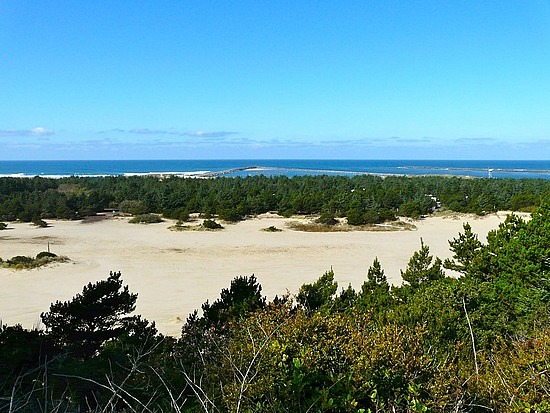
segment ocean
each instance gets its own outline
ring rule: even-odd
[[[57,178],[67,176],[145,175],[150,174],[171,174],[183,176],[238,176],[263,175],[267,176],[282,175],[290,176],[303,175],[340,175],[351,176],[361,174],[394,175],[437,175],[506,178],[535,178],[550,179],[550,161],[469,160],[264,160],[97,160],[87,161],[83,160],[69,161],[0,161],[0,176],[29,177],[37,176]]]

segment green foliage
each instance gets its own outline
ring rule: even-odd
[[[142,201],[136,200],[125,200],[120,203],[119,207],[119,211],[123,213],[134,215],[140,215],[145,214],[149,211],[146,206]]]
[[[265,306],[265,297],[262,297],[261,292],[262,288],[253,274],[250,277],[242,276],[237,277],[232,280],[229,288],[222,289],[219,298],[211,304],[207,301],[202,306],[203,315],[198,322],[204,328],[224,326],[231,320],[241,317],[246,316],[250,313]],[[194,319],[192,315],[188,321]]]
[[[37,253],[36,259],[39,260],[45,258],[53,258],[57,257],[57,255],[53,253],[47,251],[43,251],[38,254]]]
[[[379,313],[389,310],[393,305],[393,298],[390,292],[390,287],[387,281],[387,278],[382,268],[379,260],[376,257],[371,267],[368,268],[367,279],[362,285],[361,290],[358,296],[356,308],[364,312],[373,310]]]
[[[378,329],[366,315],[354,313],[327,316],[317,312],[309,315],[301,311],[294,312],[287,304],[269,307],[237,322],[233,327],[233,334],[225,345],[218,347],[218,363],[207,366],[208,375],[202,377],[203,389],[208,389],[208,398],[224,411],[307,411],[332,412],[383,411],[409,411],[411,405],[436,408],[444,406],[455,387],[448,381],[448,388],[438,394],[435,400],[431,397],[431,389],[439,390],[442,372],[451,372],[454,368],[450,362],[439,363],[424,343],[426,331],[419,328],[410,329],[389,324]]]
[[[128,286],[122,287],[121,272],[111,272],[108,278],[84,287],[82,293],[78,294],[70,301],[62,302],[58,301],[50,306],[49,312],[41,313],[41,319],[49,335],[61,346],[65,347],[76,356],[91,356],[106,342],[124,334],[135,334],[134,328],[140,324],[138,319],[126,315],[134,311],[137,295],[129,292]]]
[[[533,337],[525,340],[499,341],[491,353],[481,355],[482,370],[479,378],[473,385],[475,394],[482,403],[497,411],[524,412],[550,412],[550,378],[548,371],[550,364],[550,329],[535,332]]]
[[[393,219],[398,209],[400,215],[418,217],[431,213],[435,205],[430,194],[440,200],[443,207],[459,212],[486,213],[506,209],[531,210],[540,203],[541,196],[550,192],[550,180],[484,179],[471,179],[440,177],[378,177],[365,175],[352,177],[336,176],[298,176],[290,178],[283,176],[253,176],[242,178],[220,178],[203,180],[172,177],[160,180],[149,176],[89,177],[70,177],[58,179],[33,178],[29,179],[11,178],[0,178],[0,221],[31,221],[36,217],[74,219],[118,206],[121,212],[136,215],[152,212],[160,213],[168,218],[186,220],[187,214],[202,212],[205,218],[217,215],[226,220],[233,221],[246,216],[276,211],[287,217],[297,213],[308,214],[331,214],[338,217],[347,216],[350,225],[361,225]]]
[[[11,266],[17,266],[19,265],[24,266],[28,266],[34,263],[34,259],[32,257],[24,256],[15,256],[10,259],[7,260],[6,263]]]
[[[335,217],[333,213],[327,212],[323,212],[316,220],[316,222],[322,224],[332,226],[338,224],[338,221]]]
[[[204,367],[204,362],[208,359],[215,362],[215,354],[218,346],[223,346],[227,338],[231,323],[235,320],[248,317],[252,313],[265,307],[266,299],[261,294],[262,288],[255,276],[251,275],[250,277],[240,276],[233,279],[229,288],[222,289],[220,297],[211,304],[207,301],[202,304],[202,317],[195,311],[190,314],[182,328],[182,334],[179,345],[183,363],[192,368]]]
[[[327,310],[332,306],[333,298],[339,285],[334,280],[334,273],[332,269],[323,274],[317,281],[312,284],[303,284],[297,296],[298,303],[309,313],[317,311],[321,309]]]
[[[434,259],[429,253],[429,246],[425,245],[421,238],[421,249],[413,254],[408,263],[406,270],[401,272],[401,276],[406,285],[413,291],[419,288],[422,284],[443,279],[445,275],[442,269],[442,264],[439,258]]]
[[[45,228],[48,227],[48,223],[43,220],[38,218],[34,218],[32,221],[32,224],[36,226],[41,228]]]
[[[241,221],[244,217],[237,209],[233,208],[227,208],[220,211],[219,216],[222,220],[229,222],[236,222]]]
[[[7,228],[7,224],[3,222],[0,222],[0,230],[3,230]]]
[[[141,214],[134,217],[127,222],[132,223],[143,223],[148,224],[155,223],[159,223],[163,221],[161,217],[159,215],[150,213],[148,214]]]
[[[31,269],[40,267],[48,264],[54,262],[64,262],[68,260],[66,257],[59,257],[55,254],[47,252],[41,252],[34,258],[26,256],[16,256],[4,261],[0,259],[0,263],[5,267],[13,269]]]
[[[352,225],[354,226],[363,225],[367,222],[364,219],[363,214],[360,208],[355,206],[348,210],[346,216],[348,225]]]
[[[255,277],[236,277],[212,304],[205,302],[201,317],[196,311],[189,316],[178,341],[158,336],[152,325],[137,316],[129,316],[137,300],[120,281],[120,274],[111,274],[108,280],[89,285],[71,301],[52,304],[50,312],[42,315],[46,331],[25,330],[20,327],[0,327],[0,411],[230,411],[253,412],[275,411],[320,412],[475,412],[542,412],[550,410],[549,354],[550,348],[550,199],[545,199],[529,221],[512,215],[481,243],[466,223],[463,233],[449,243],[453,256],[444,266],[461,273],[459,278],[444,277],[440,260],[432,256],[423,241],[403,272],[404,286],[391,288],[379,259],[374,260],[358,293],[350,286],[338,293],[332,269],[313,283],[302,285],[294,303],[289,295],[268,304]],[[478,199],[478,208],[488,208],[499,199]],[[307,209],[306,197],[290,207]],[[391,193],[387,202],[398,202]],[[445,196],[459,203],[449,192]],[[339,210],[333,202],[331,211]]]
[[[444,263],[444,267],[461,273],[462,275],[466,275],[470,273],[472,263],[475,257],[483,245],[478,239],[477,235],[473,233],[469,223],[463,223],[464,233],[459,234],[458,238],[454,238],[453,240],[449,241],[450,249],[453,253],[453,259],[446,259]]]
[[[210,219],[205,219],[202,224],[202,227],[206,229],[213,230],[219,229],[223,229],[223,226],[215,221]]]
[[[540,197],[532,193],[522,193],[524,192],[513,195],[510,199],[510,206],[511,210],[516,211],[522,211],[533,212],[534,209],[540,205]]]

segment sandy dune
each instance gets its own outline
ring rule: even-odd
[[[18,255],[33,256],[47,249],[48,241],[52,252],[70,257],[71,262],[33,270],[18,271],[0,268],[0,320],[6,324],[21,323],[25,328],[38,324],[40,312],[47,311],[51,302],[71,299],[86,283],[106,277],[110,270],[121,271],[131,291],[139,293],[137,312],[156,323],[161,332],[177,336],[187,315],[207,300],[213,301],[235,276],[255,274],[269,299],[289,291],[294,294],[303,283],[313,282],[328,269],[333,268],[340,286],[344,287],[351,283],[355,288],[359,288],[372,261],[378,257],[391,283],[400,283],[400,273],[415,250],[419,249],[421,237],[430,247],[432,253],[442,258],[450,256],[447,240],[456,236],[462,229],[462,222],[468,221],[483,241],[488,232],[504,220],[505,213],[481,218],[470,216],[454,217],[434,217],[415,222],[417,231],[311,233],[292,231],[285,226],[288,220],[275,216],[265,216],[226,226],[224,230],[215,232],[195,231],[174,232],[167,229],[173,222],[148,225],[129,224],[125,218],[114,218],[91,223],[60,221],[49,221],[51,227],[41,229],[25,223],[10,223],[9,229],[0,232],[0,257],[5,259]],[[273,225],[285,231],[270,233],[260,230]]]

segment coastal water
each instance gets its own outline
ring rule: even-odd
[[[67,161],[0,161],[0,176],[12,176],[29,177],[36,176],[51,177],[74,176],[134,175],[159,173],[189,176],[233,176],[264,175],[268,176],[279,175],[293,176],[298,175],[346,175],[351,176],[359,174],[398,175],[442,175],[501,178],[535,178],[550,179],[550,161],[458,160],[125,160]]]

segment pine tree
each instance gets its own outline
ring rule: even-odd
[[[425,245],[421,238],[421,249],[413,254],[408,263],[406,270],[401,272],[401,276],[404,282],[413,289],[417,289],[422,284],[431,281],[439,280],[445,277],[442,267],[442,263],[439,258],[433,259],[429,252],[429,246]]]
[[[133,325],[144,327],[144,321],[136,317],[125,317],[134,310],[138,294],[131,294],[127,286],[122,287],[121,272],[111,272],[108,278],[84,287],[82,293],[78,294],[70,301],[62,302],[58,301],[50,306],[50,311],[41,314],[42,321],[46,327],[47,333],[61,346],[80,356],[91,356],[100,348],[103,343],[120,335],[131,332]]]

